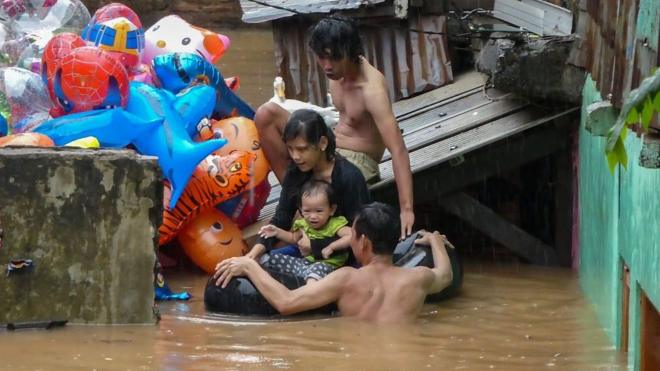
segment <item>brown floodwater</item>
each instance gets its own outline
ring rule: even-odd
[[[205,312],[203,305],[203,288],[207,277],[193,272],[168,274],[169,285],[175,290],[189,290],[194,296],[189,302],[167,302],[159,304],[163,319],[156,325],[126,326],[102,326],[72,325],[52,330],[0,331],[0,369],[5,370],[252,370],[275,369],[322,370],[491,370],[614,370],[623,369],[623,359],[609,342],[595,318],[595,313],[580,291],[575,273],[567,269],[533,267],[516,265],[473,265],[467,266],[463,291],[460,296],[444,302],[425,306],[419,320],[414,324],[403,326],[385,326],[359,322],[345,318],[296,317],[285,320],[271,320],[213,315]],[[241,78],[240,95],[255,108],[272,96],[272,81],[275,73],[271,32],[267,29],[219,30],[232,38],[233,46],[218,64],[226,78],[238,74]]]
[[[61,329],[0,332],[0,369],[15,370],[131,369],[186,370],[340,369],[345,370],[541,370],[624,370],[622,358],[608,342],[597,322],[593,310],[580,291],[575,273],[567,269],[519,266],[471,265],[467,267],[462,295],[444,302],[426,305],[417,323],[403,326],[388,326],[365,323],[345,318],[300,317],[284,320],[232,317],[206,313],[203,306],[203,287],[207,277],[191,273],[170,275],[171,288],[189,290],[194,296],[189,302],[161,302],[162,321],[156,326],[101,326],[69,325]]]
[[[231,38],[231,45],[228,50],[216,64],[225,78],[232,76],[240,76],[240,87],[236,93],[256,110],[262,104],[269,100],[274,95],[273,82],[275,75],[275,60],[273,56],[273,38],[270,28],[241,28],[237,29],[231,29],[215,30]]]

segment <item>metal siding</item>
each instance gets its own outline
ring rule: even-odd
[[[534,6],[530,5],[514,0],[496,0],[495,2],[493,15],[498,18],[540,35],[543,35],[543,30],[544,14],[543,10],[539,9]]]
[[[342,10],[357,9],[365,5],[370,6],[377,5],[385,2],[388,0],[290,0],[259,0],[263,2],[305,14],[311,14],[328,13],[337,10]],[[295,13],[263,5],[247,0],[240,0],[240,4],[243,12],[242,20],[247,23],[260,23],[293,16]]]
[[[446,20],[444,16],[417,16],[403,23],[397,20],[387,20],[372,24],[364,23],[359,28],[363,39],[365,57],[385,75],[392,99],[397,100],[447,84],[453,80],[445,34],[425,34],[410,30],[414,29],[441,33],[446,31]],[[316,64],[313,52],[307,47],[310,34],[306,31],[314,23],[307,17],[296,17],[284,20],[273,21],[274,42],[277,69],[287,85],[286,93],[287,97],[326,106],[327,80]]]
[[[623,101],[631,89],[637,88],[642,78],[649,75],[652,68],[658,64],[658,25],[654,26],[660,17],[660,5],[654,0],[587,0],[582,2],[578,23],[578,30],[583,40],[570,62],[588,70],[595,80],[604,100],[611,94],[612,103],[617,107],[621,107]]]

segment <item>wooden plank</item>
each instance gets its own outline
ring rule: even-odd
[[[539,35],[543,35],[543,28],[544,12],[542,10],[530,5],[522,3],[516,0],[495,0],[493,15],[498,18],[530,31]]]
[[[458,157],[454,160],[444,162],[426,170],[414,173],[413,188],[415,204],[431,201],[442,195],[458,191],[466,186],[485,180],[497,174],[503,174],[536,160],[565,149],[567,132],[563,127],[547,124],[508,138]],[[382,202],[396,204],[397,200],[397,190],[393,183],[388,186],[371,190],[372,198]]]
[[[422,127],[409,133],[404,136],[404,142],[410,153],[422,147],[468,130],[475,128],[484,124],[515,112],[529,105],[521,100],[506,99],[498,101],[487,101],[449,117],[443,117],[429,122]],[[383,161],[391,159],[390,153],[386,151],[383,157]]]
[[[463,93],[483,86],[486,82],[487,76],[476,71],[472,71],[456,76],[454,82],[450,84],[419,95],[408,99],[398,101],[393,104],[393,110],[396,117],[400,118],[405,115],[412,113],[430,105],[439,103]]]
[[[449,160],[499,140],[537,126],[561,116],[577,110],[578,107],[546,116],[541,112],[535,109],[527,109],[505,117],[422,148],[409,153],[410,163],[413,173],[432,167],[439,163]],[[380,163],[381,181],[373,185],[374,189],[385,186],[394,181],[391,160]]]
[[[440,207],[449,213],[460,218],[491,238],[532,263],[546,265],[555,265],[558,261],[557,255],[553,249],[515,225],[498,215],[494,211],[482,204],[477,200],[462,192],[460,192],[444,198],[439,202]]]
[[[466,111],[474,107],[489,103],[491,100],[484,95],[481,88],[476,88],[453,98],[427,106],[416,111],[399,119],[399,126],[404,137],[414,131],[426,125],[430,122],[440,119],[447,119]]]

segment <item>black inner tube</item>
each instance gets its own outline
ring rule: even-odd
[[[215,285],[215,281],[212,276],[208,281],[205,290],[204,301],[206,309],[212,312],[255,316],[275,316],[279,315],[278,311],[272,307],[255,287],[250,280],[245,277],[237,277],[231,280],[225,289]],[[394,265],[402,267],[413,267],[420,266],[433,267],[433,258],[430,246],[415,245],[416,233],[399,243],[395,249],[393,256]],[[427,296],[426,302],[435,302],[453,297],[459,293],[463,279],[463,270],[462,263],[455,249],[447,247],[447,252],[451,263],[453,274],[452,283],[441,292]],[[293,275],[277,271],[267,270],[270,275],[289,289],[293,290],[305,284],[304,280]],[[338,311],[335,303],[323,307],[300,314],[328,314]]]

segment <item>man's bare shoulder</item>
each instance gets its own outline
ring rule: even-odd
[[[433,281],[435,276],[433,272],[430,268],[422,266],[412,268],[408,268],[411,274],[411,279],[415,280],[416,284],[418,284],[425,289],[428,289],[431,285]]]
[[[370,88],[376,87],[385,89],[387,85],[387,82],[384,75],[376,68],[370,64],[366,64],[363,69],[365,78],[366,85]]]

